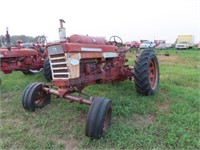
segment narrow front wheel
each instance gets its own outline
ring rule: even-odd
[[[93,102],[89,109],[87,116],[86,123],[86,136],[90,137],[91,138],[98,139],[104,135],[108,130],[110,125],[111,119],[112,108],[112,104],[111,100],[110,100],[106,98],[95,97],[93,100]]]
[[[38,82],[30,84],[25,88],[25,89],[23,93],[22,100],[22,104],[24,109],[31,111],[35,111],[36,108],[41,108],[50,103],[51,96],[50,94],[45,92],[42,88],[43,87],[42,83],[36,83]]]

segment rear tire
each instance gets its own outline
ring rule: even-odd
[[[90,137],[91,138],[98,139],[104,135],[107,131],[110,125],[112,109],[112,104],[111,100],[105,98],[101,98],[98,97],[94,98],[93,102],[89,109],[87,116],[86,123],[86,136]]]
[[[44,76],[47,81],[52,81],[52,74],[50,64],[48,57],[47,59],[45,59],[43,66],[44,72]]]
[[[145,50],[141,52],[141,53],[137,58],[135,62],[134,73],[135,85],[137,92],[146,96],[154,94],[158,89],[159,87],[159,66],[157,58],[155,53],[154,50]]]
[[[42,83],[34,82],[36,83],[29,84],[25,89],[23,93],[22,100],[22,104],[24,109],[31,111],[35,111],[36,108],[41,108],[50,103],[51,95],[46,93],[43,89],[42,91],[42,85],[43,87]]]

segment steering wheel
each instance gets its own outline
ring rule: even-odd
[[[109,44],[110,43],[117,46],[121,46],[123,43],[122,39],[118,36],[111,36],[109,40]]]
[[[7,47],[6,37],[5,36],[1,36],[0,39],[0,47]]]
[[[46,45],[47,41],[46,37],[44,35],[42,36],[38,36],[36,39],[37,43],[40,45]]]

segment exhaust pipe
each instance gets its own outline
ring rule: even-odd
[[[11,45],[10,36],[8,32],[8,27],[6,27],[6,38],[7,48],[10,52],[11,48]]]
[[[64,23],[66,22],[62,19],[60,19],[60,24],[59,33],[59,37],[60,41],[66,41],[66,32],[64,26],[63,28],[63,23]]]

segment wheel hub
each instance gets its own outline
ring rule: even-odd
[[[151,59],[149,66],[149,80],[151,88],[154,89],[156,88],[157,81],[158,79],[157,75],[158,71],[157,73],[157,67],[154,61],[152,60]]]

